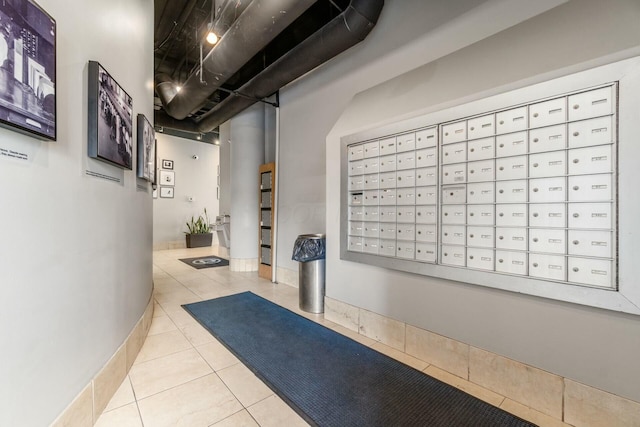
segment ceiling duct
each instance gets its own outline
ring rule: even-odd
[[[180,121],[196,110],[230,77],[313,4],[317,0],[252,0],[222,37],[219,42],[204,59],[199,72],[192,73],[179,90],[169,75],[161,74],[156,77],[157,84],[156,90],[166,113]]]
[[[262,99],[271,95],[289,83],[365,39],[376,23],[384,4],[384,0],[351,0],[349,6],[339,15],[270,65],[209,111],[196,120],[177,120],[160,112],[156,112],[155,120],[156,126],[178,129],[189,132],[204,133],[211,131],[240,112]]]

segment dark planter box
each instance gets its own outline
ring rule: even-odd
[[[212,244],[212,239],[213,233],[207,233],[205,234],[186,234],[186,247],[191,248],[211,246]]]

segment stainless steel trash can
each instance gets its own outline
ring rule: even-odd
[[[325,279],[325,234],[308,234],[298,236],[294,248],[293,259],[300,262],[299,267],[299,306],[301,310],[312,313],[324,313]]]

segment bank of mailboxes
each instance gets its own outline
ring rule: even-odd
[[[616,85],[610,85],[450,122],[348,146],[348,250],[387,257],[602,287],[615,287],[615,202]]]

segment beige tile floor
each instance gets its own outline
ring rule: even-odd
[[[218,254],[216,248],[160,250],[154,253],[155,312],[149,334],[130,372],[96,423],[96,427],[153,427],[170,426],[193,427],[205,426],[226,427],[252,426],[275,427],[308,426],[302,419],[223,346],[182,309],[180,305],[246,291],[251,291],[278,304],[350,337],[385,354],[465,391],[479,398],[542,426],[560,426],[565,424],[478,386],[420,360],[328,321],[320,315],[309,314],[298,309],[298,289],[257,278],[257,273],[235,273],[224,267],[195,270],[178,260],[184,258]]]

